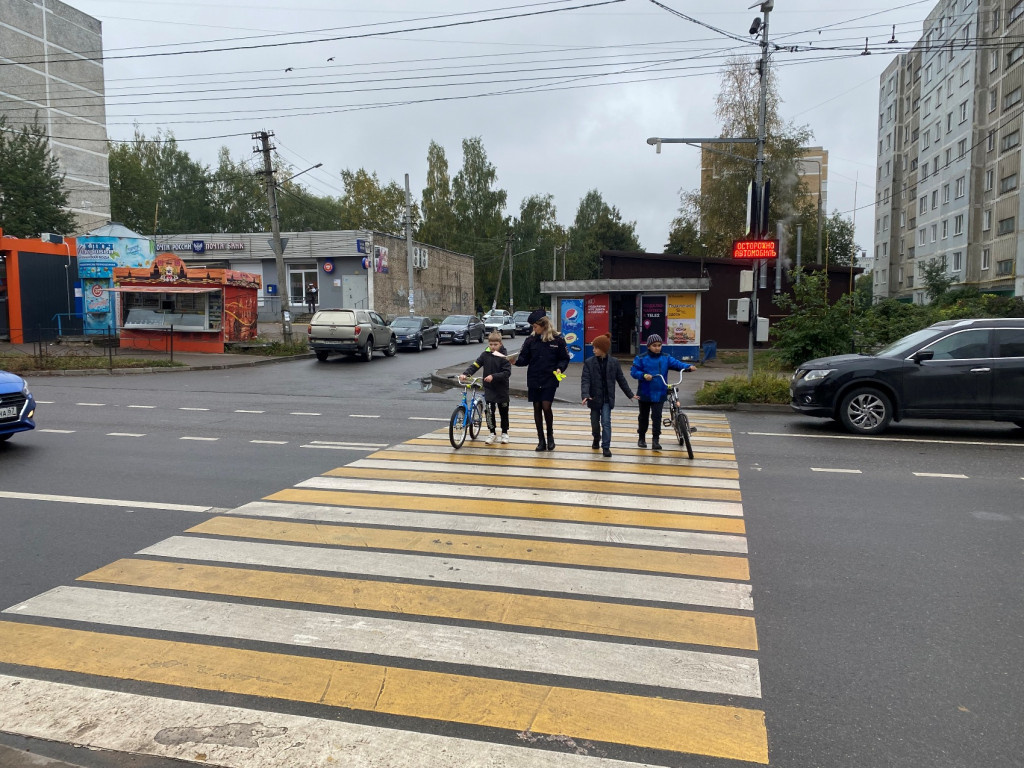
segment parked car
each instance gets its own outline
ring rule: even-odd
[[[513,319],[515,323],[517,335],[528,335],[532,332],[532,328],[528,320],[531,311],[518,311],[513,314]]]
[[[371,361],[374,350],[381,350],[389,358],[397,353],[397,339],[395,333],[375,311],[360,309],[323,309],[314,313],[307,328],[309,348],[315,352],[318,361],[324,362],[332,352],[358,356],[365,361]]]
[[[421,352],[426,345],[436,349],[439,345],[439,328],[429,317],[415,316],[404,316],[393,319],[390,323],[390,327],[394,330],[399,348],[410,348]]]
[[[791,379],[791,408],[806,415],[836,419],[851,433],[874,434],[884,431],[891,422],[909,418],[928,418],[1009,421],[1024,429],[1024,319],[970,319],[943,321],[909,335],[873,355],[841,355],[808,361],[797,368]]]
[[[483,342],[486,336],[485,325],[479,317],[472,315],[450,315],[443,320],[439,326],[440,340],[446,342],[467,344],[474,341]]]
[[[507,335],[511,338],[515,337],[516,333],[515,321],[513,319],[512,315],[505,310],[496,310],[489,311],[483,318],[485,327],[488,333],[495,331],[499,332],[503,337]]]
[[[5,371],[0,371],[0,442],[9,440],[15,433],[35,429],[34,419],[36,403],[25,380],[19,376]]]

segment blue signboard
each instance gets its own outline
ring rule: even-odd
[[[566,298],[560,300],[561,331],[567,346],[571,362],[584,362],[584,299],[580,298]]]

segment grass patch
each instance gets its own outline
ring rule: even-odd
[[[183,363],[160,358],[136,358],[115,356],[111,358],[101,355],[63,354],[38,356],[26,355],[0,355],[0,369],[19,374],[43,371],[66,370],[135,369],[142,368],[161,368],[184,367]]]
[[[294,341],[288,344],[281,340],[272,341],[258,337],[250,342],[240,343],[231,346],[226,351],[238,354],[244,354],[256,356],[275,357],[295,356],[309,353],[309,346],[304,334],[302,341]]]
[[[753,379],[749,380],[744,376],[733,376],[718,382],[706,382],[703,388],[694,393],[697,405],[718,405],[744,403],[788,404],[790,401],[789,380],[767,371],[755,371]]]

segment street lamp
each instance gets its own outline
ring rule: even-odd
[[[509,310],[510,314],[514,314],[513,285],[513,261],[515,256],[522,255],[535,251],[537,248],[532,248],[527,250],[517,253],[511,255],[509,259]]]

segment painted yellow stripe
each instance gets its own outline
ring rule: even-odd
[[[553,734],[640,747],[767,763],[767,742],[763,711],[557,687],[401,668],[25,624],[0,622],[0,659],[9,663],[159,684],[325,705],[338,708],[546,734]]]
[[[500,473],[500,467],[507,466],[599,471],[612,477],[616,471],[639,474],[666,475],[677,477],[694,477],[724,479],[739,479],[739,473],[736,469],[713,467],[693,467],[688,465],[622,464],[611,464],[606,460],[586,460],[574,461],[570,464],[553,465],[550,458],[510,457],[496,454],[466,453],[432,453],[419,451],[382,450],[367,456],[371,459],[417,461],[457,465],[464,464],[494,466]]]
[[[653,480],[651,484],[628,483],[541,477],[505,476],[497,472],[491,475],[450,472],[425,473],[420,471],[346,467],[329,470],[325,476],[363,478],[408,482],[420,482],[427,481],[437,484],[449,484],[541,489],[569,492],[584,492],[604,494],[625,494],[635,496],[666,497],[739,502],[742,494],[738,489],[705,488],[680,485],[668,489]]]
[[[79,578],[84,581],[328,606],[339,608],[432,617],[620,637],[757,651],[756,631],[753,616],[635,605],[440,586],[393,583],[362,579],[279,572],[172,562],[123,559]]]
[[[575,506],[499,500],[488,500],[484,503],[477,499],[466,499],[395,494],[299,489],[286,489],[264,497],[264,500],[321,504],[376,509],[389,509],[549,520],[726,533],[745,534],[745,525],[742,518],[639,511],[585,506]]]
[[[680,452],[685,455],[685,447],[677,446],[679,450],[674,450],[669,452],[653,453],[650,449],[628,448],[616,448],[616,453],[625,456],[642,456],[650,458],[670,459],[674,461],[689,461],[679,457]],[[694,459],[729,461],[735,461],[735,453],[724,453],[701,452],[695,443],[694,448]],[[447,435],[439,433],[437,438],[416,438],[405,441],[405,445],[437,445],[442,444],[450,446]],[[534,451],[535,443],[510,443],[497,446],[493,449],[519,451]],[[473,443],[468,441],[463,449],[477,447],[484,450],[490,448],[481,442]],[[582,446],[567,446],[563,450],[576,451],[590,450]],[[555,453],[550,455],[557,457],[559,448]]]
[[[697,576],[719,579],[749,580],[748,560],[744,557],[700,554],[634,548],[612,545],[496,537],[482,535],[371,528],[356,526],[233,517],[215,517],[189,529],[189,533],[360,548],[461,556],[474,558],[505,559],[529,562],[635,570],[663,574]]]

